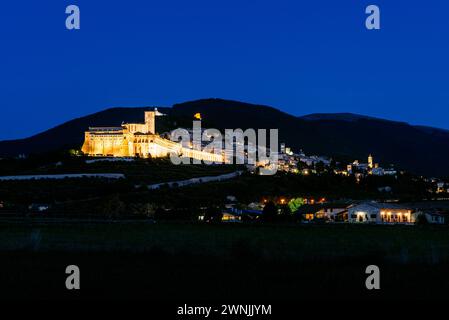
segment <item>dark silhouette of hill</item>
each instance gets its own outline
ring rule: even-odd
[[[219,99],[205,99],[177,104],[170,108],[158,108],[169,116],[158,118],[158,133],[177,126],[184,126],[189,124],[194,113],[201,112],[203,119],[203,127],[212,127],[220,129],[251,128],[262,129],[279,128],[279,142],[285,142],[295,150],[302,149],[308,154],[325,155],[341,158],[365,160],[370,152],[375,156],[375,161],[385,165],[392,163],[412,172],[420,174],[436,176],[449,176],[449,131],[433,128],[411,125],[404,123],[351,114],[317,114],[300,117],[290,115],[272,107]],[[15,156],[22,153],[28,154],[67,148],[79,148],[83,142],[85,130],[90,126],[117,126],[124,122],[143,122],[143,111],[150,108],[112,108],[100,112],[73,120],[39,134],[26,139],[0,142],[0,156]]]
[[[344,121],[351,122],[361,120],[371,120],[386,121],[390,121],[392,120],[388,120],[374,117],[356,114],[350,113],[313,113],[315,114],[304,115],[306,116],[302,116],[299,118],[306,120],[311,120],[315,121],[320,120],[331,120]]]
[[[114,107],[86,116],[74,119],[28,138],[15,140],[0,141],[0,157],[7,157],[16,156],[20,154],[29,154],[55,151],[63,149],[80,148],[84,140],[84,133],[89,127],[98,126],[120,126],[122,122],[144,122],[144,110],[152,110],[152,107],[138,107],[130,108]],[[162,112],[166,108],[157,108]]]
[[[342,158],[365,160],[370,153],[374,154],[376,160],[383,165],[396,164],[402,168],[420,174],[440,176],[449,175],[449,169],[447,165],[449,158],[449,133],[441,129],[430,130],[426,127],[413,126],[403,122],[398,122],[351,114],[341,114],[335,115],[296,117],[285,113],[271,107],[217,99],[206,99],[174,105],[173,112],[189,115],[200,111],[204,119],[205,125],[221,129],[228,128],[279,128],[279,142],[285,142],[296,150],[302,149],[308,154],[335,156]]]

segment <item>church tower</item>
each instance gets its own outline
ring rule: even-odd
[[[373,156],[370,154],[368,157],[368,167],[372,169],[374,167],[373,164]]]
[[[153,134],[155,134],[155,115],[157,111],[157,110],[153,111],[145,111],[145,123],[147,131],[146,133]]]

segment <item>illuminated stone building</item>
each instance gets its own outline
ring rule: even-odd
[[[91,156],[131,157],[137,157],[146,158],[151,157],[156,158],[161,157],[165,157],[173,153],[183,157],[218,162],[224,162],[224,158],[222,154],[216,154],[184,147],[179,143],[161,137],[155,131],[155,117],[161,115],[156,109],[153,111],[145,111],[145,123],[131,123],[123,124],[119,127],[91,127],[85,133],[85,139],[81,150],[85,154]]]

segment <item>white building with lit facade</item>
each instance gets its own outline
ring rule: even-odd
[[[410,209],[397,204],[389,203],[367,202],[354,205],[348,208],[348,223],[362,223],[385,224],[410,224],[415,222],[415,217]]]

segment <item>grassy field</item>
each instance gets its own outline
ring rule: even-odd
[[[449,229],[432,227],[324,225],[320,226],[266,225],[207,225],[176,223],[110,223],[88,224],[66,223],[1,225],[0,240],[2,296],[20,297],[38,294],[42,298],[74,298],[64,288],[64,268],[69,264],[78,264],[82,270],[84,290],[75,298],[135,298],[165,300],[200,299],[204,300],[225,299],[273,299],[277,300],[390,298],[397,297],[401,299],[442,298],[449,287],[447,272],[449,264]],[[365,267],[372,263],[381,268],[381,290],[374,292],[365,289]]]

